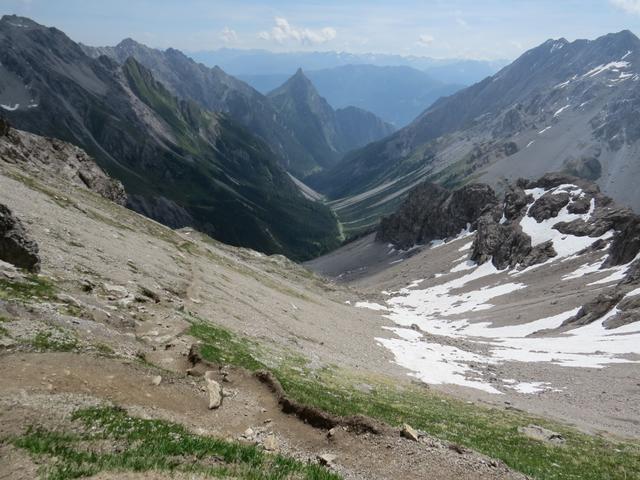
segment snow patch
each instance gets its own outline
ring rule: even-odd
[[[596,76],[605,71],[610,70],[615,72],[621,69],[630,67],[630,63],[626,61],[617,61],[615,62],[611,62],[607,64],[603,64],[596,67],[584,74],[582,78],[588,77],[592,77]]]
[[[16,104],[12,106],[3,104],[0,104],[0,107],[7,111],[15,111],[19,108],[20,104],[18,103],[16,103]]]

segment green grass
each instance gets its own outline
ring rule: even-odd
[[[58,330],[55,332],[38,332],[34,338],[27,343],[36,350],[42,352],[68,352],[76,350],[78,347],[78,340],[63,330]]]
[[[501,460],[514,469],[538,479],[563,480],[569,479],[582,480],[627,480],[640,478],[640,443],[620,442],[585,434],[565,425],[517,411],[471,405],[429,390],[424,386],[409,385],[399,386],[391,378],[351,373],[342,369],[332,368],[310,371],[300,357],[288,357],[272,370],[286,391],[293,399],[338,415],[364,414],[395,426],[407,423],[441,439],[467,447]],[[265,368],[268,361],[255,357],[265,351],[221,328],[201,321],[193,324],[189,333],[205,342],[201,352],[204,358],[215,363],[236,365],[254,371]],[[518,427],[536,424],[561,433],[567,441],[562,447],[552,446],[529,438],[518,432]],[[354,386],[364,383],[373,386],[370,392],[362,392]]]
[[[255,358],[254,346],[249,342],[243,339],[240,339],[225,329],[200,321],[192,324],[189,330],[189,334],[203,341],[204,344],[201,350],[202,355],[208,360],[215,363],[239,366],[251,371],[256,371],[266,368],[264,364]]]
[[[49,281],[36,275],[29,275],[26,281],[16,281],[0,279],[0,300],[9,300],[30,301],[34,299],[43,300],[49,300],[53,299],[56,289]]]
[[[40,473],[48,480],[64,480],[91,476],[103,471],[121,472],[126,471],[159,471],[196,473],[218,478],[232,478],[254,480],[282,480],[286,479],[315,480],[339,480],[340,477],[317,465],[306,464],[284,456],[268,454],[258,447],[192,434],[180,425],[160,420],[147,420],[129,416],[124,410],[112,407],[97,407],[76,411],[71,419],[74,423],[73,433],[35,428],[29,429],[25,435],[15,438],[12,443],[38,457],[47,459]],[[104,448],[104,440],[115,447],[112,451]]]

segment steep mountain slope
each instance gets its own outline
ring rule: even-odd
[[[122,65],[131,56],[152,72],[156,78],[178,97],[195,101],[208,110],[227,113],[230,117],[256,135],[262,138],[283,161],[283,166],[296,175],[302,176],[318,167],[304,146],[278,121],[277,114],[267,98],[243,82],[227,74],[219,67],[209,68],[197,63],[178,50],[170,49],[163,51],[147,47],[131,39],[126,39],[114,47],[82,47],[85,52],[95,58],[101,55],[109,56]]]
[[[565,170],[597,179],[598,184],[615,199],[634,208],[640,208],[640,197],[632,186],[640,174],[640,165],[634,161],[640,146],[637,124],[638,91],[640,52],[640,40],[627,30],[590,41],[550,40],[526,53],[492,77],[435,103],[410,125],[388,138],[351,154],[332,171],[312,182],[312,186],[333,198],[350,197],[349,211],[344,214],[348,220],[370,224],[363,219],[378,216],[377,210],[386,210],[386,202],[397,202],[397,197],[422,180],[429,179],[450,186],[478,178],[496,185],[503,179],[521,176],[536,177],[548,171]]]
[[[263,251],[285,253],[295,258],[302,258],[320,252],[337,241],[337,227],[330,210],[304,198],[266,145],[223,115],[205,111],[193,102],[178,100],[142,66],[131,58],[121,66],[104,56],[94,59],[84,54],[81,48],[58,30],[46,28],[24,18],[5,16],[0,22],[0,82],[11,87],[2,89],[0,96],[3,112],[18,128],[66,140],[84,148],[111,174],[122,181],[129,194],[130,205],[139,211],[172,227],[191,225],[231,244],[250,246]]]
[[[363,146],[373,139],[378,139],[393,132],[393,127],[385,123],[370,113],[356,108],[344,109],[336,113],[326,100],[320,96],[314,86],[300,68],[296,73],[280,87],[270,92],[268,96],[279,115],[290,127],[302,144],[306,145],[316,162],[325,168],[332,166],[341,158],[344,152]]]
[[[317,148],[324,142],[326,133],[323,129],[300,130],[291,115],[282,113],[277,106],[272,105],[271,99],[261,94],[245,83],[227,74],[218,66],[209,68],[197,63],[178,50],[170,49],[163,51],[147,47],[131,39],[127,39],[114,47],[83,47],[84,51],[95,58],[101,55],[106,55],[121,63],[132,57],[153,72],[154,76],[178,97],[195,101],[209,110],[225,112],[233,119],[264,140],[283,161],[283,166],[294,175],[301,178],[335,162],[329,151]],[[364,113],[357,120],[363,124],[363,133],[347,143],[347,150],[360,147],[371,141],[379,139],[391,133],[391,129],[380,120]],[[330,156],[325,159],[319,152]],[[360,130],[350,131],[356,135]],[[303,123],[310,120],[302,118]]]
[[[310,71],[304,71],[320,94],[335,108],[341,108],[352,105],[368,110],[397,127],[402,127],[408,124],[440,97],[450,95],[461,89],[462,85],[441,82],[436,80],[425,72],[406,66],[345,65],[329,69]],[[288,75],[262,75],[256,74],[239,77],[260,91],[270,91],[286,81]]]

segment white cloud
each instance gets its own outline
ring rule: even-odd
[[[237,41],[238,37],[237,33],[235,30],[228,28],[230,27],[225,27],[220,34],[220,38],[223,42],[227,43],[231,43]]]
[[[427,34],[423,34],[419,36],[417,44],[425,47],[430,45],[434,42],[435,38],[431,35]]]
[[[327,27],[320,29],[299,28],[292,25],[284,18],[280,17],[275,17],[275,26],[269,31],[263,31],[258,34],[258,37],[263,40],[272,41],[282,44],[292,41],[293,42],[309,45],[321,44],[332,40],[336,38],[337,34],[336,30],[331,27]]]
[[[464,19],[460,17],[457,17],[456,20],[457,24],[464,28],[468,28],[469,26],[468,22]]]
[[[609,0],[612,5],[629,13],[636,14],[640,14],[640,0]]]

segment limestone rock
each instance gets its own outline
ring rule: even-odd
[[[414,428],[407,424],[404,424],[401,430],[401,436],[404,438],[414,441],[418,441],[419,439],[419,434]]]
[[[209,409],[216,409],[220,407],[222,403],[223,395],[222,388],[220,384],[214,379],[216,374],[214,371],[206,371],[204,375],[207,390],[209,394]]]
[[[575,316],[565,321],[562,325],[580,326],[589,324],[597,320],[606,314],[613,308],[623,299],[624,295],[620,290],[616,289],[612,291],[603,293],[597,296],[596,298],[582,306]]]
[[[400,248],[406,249],[418,244],[424,244],[435,239],[441,239],[455,236],[468,227],[475,228],[475,224],[482,213],[498,205],[498,200],[492,188],[483,184],[472,184],[452,192],[432,183],[427,182],[420,185],[413,190],[395,214],[382,219],[377,236],[378,240],[392,243]]]
[[[106,294],[114,297],[118,299],[123,299],[128,297],[129,293],[127,289],[123,286],[104,283],[103,288]]]
[[[59,179],[66,183],[72,184],[92,191],[120,205],[126,205],[127,195],[121,182],[113,179],[106,174],[86,152],[75,146],[57,139],[44,137],[9,128],[6,123],[0,127],[4,133],[0,138],[0,159],[19,166],[35,176]]]
[[[275,435],[274,434],[270,434],[265,437],[265,438],[263,442],[263,446],[265,450],[269,451],[274,452],[279,450],[279,443]]]
[[[329,466],[333,465],[333,464],[337,458],[338,457],[334,454],[328,453],[324,453],[317,456],[318,463],[324,466]]]
[[[525,427],[519,427],[518,430],[519,432],[532,439],[555,445],[561,445],[565,443],[565,439],[559,433],[552,431],[540,426],[531,424]]]

